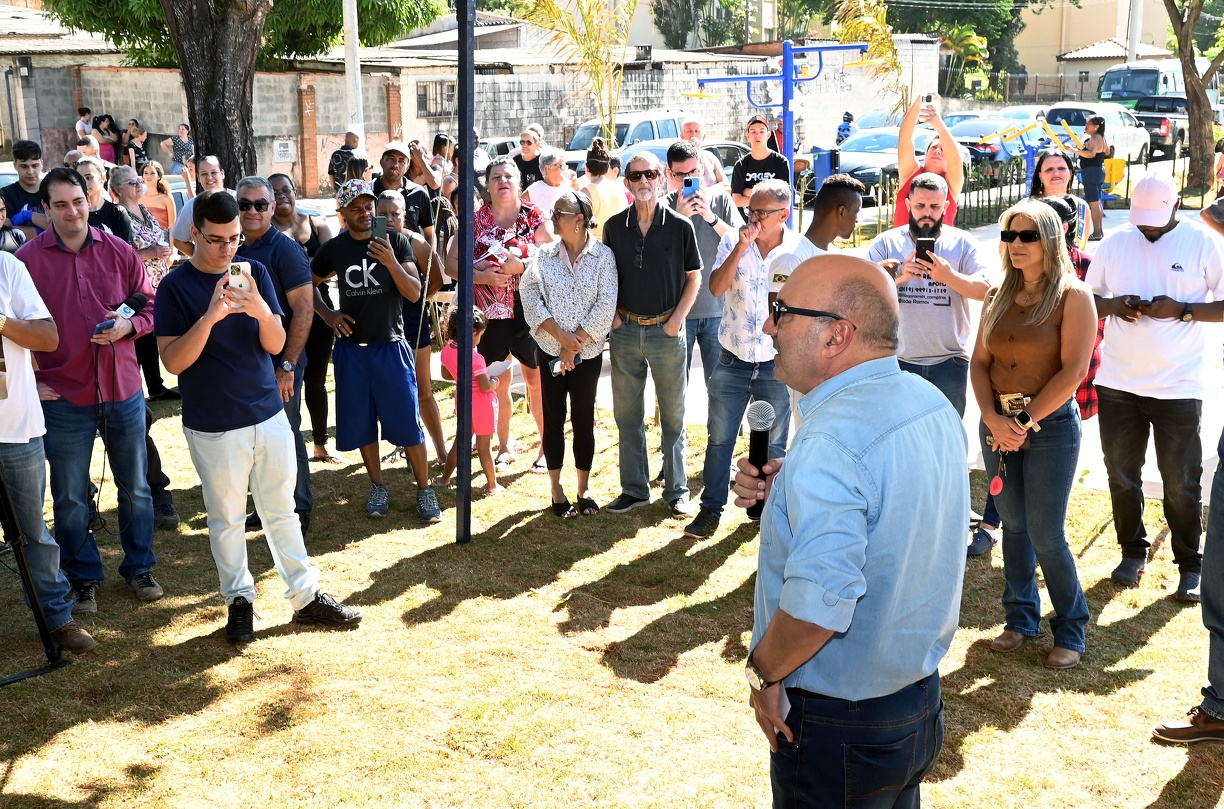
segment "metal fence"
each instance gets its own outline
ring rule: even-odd
[[[1060,101],[1092,101],[1097,99],[1097,88],[1103,73],[1091,71],[1075,71],[1075,72],[1055,74],[1007,74],[1000,77],[1001,81],[994,84],[1002,87],[1004,100],[1011,104],[1028,103],[1050,103]]]

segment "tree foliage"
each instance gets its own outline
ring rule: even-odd
[[[117,47],[125,50],[131,62],[139,66],[177,67],[179,55],[175,49],[160,0],[43,0],[46,10],[68,27],[100,34]],[[231,8],[248,14],[256,8],[266,6],[259,67],[276,67],[281,60],[314,56],[332,49],[340,43],[343,25],[342,0],[286,0],[274,3],[269,0],[240,0],[233,2],[213,1],[216,19],[221,20]],[[445,8],[441,0],[357,0],[361,42],[367,46],[383,45],[433,20]]]
[[[595,102],[599,119],[603,122],[604,138],[608,144],[615,144],[613,119],[619,106],[623,67],[630,28],[637,4],[636,0],[525,0],[519,5],[518,16],[551,32],[551,41],[560,62],[580,79],[576,95],[590,96]]]
[[[888,21],[888,8],[885,0],[844,0],[838,11],[839,37],[842,42],[862,42],[869,46],[865,56],[874,62],[870,70],[870,76],[897,94],[899,100],[893,109],[900,110],[908,108],[911,103],[909,86],[902,82],[902,66],[892,36],[894,32]]]
[[[941,37],[941,44],[950,52],[946,85],[942,90],[944,95],[950,97],[959,93],[963,88],[963,75],[966,67],[970,65],[980,66],[985,62],[988,55],[986,39],[975,32],[973,28],[967,25],[952,25]]]

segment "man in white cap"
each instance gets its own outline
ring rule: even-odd
[[[411,149],[401,141],[393,140],[385,146],[380,159],[381,174],[373,180],[372,189],[375,199],[387,190],[397,190],[403,195],[405,206],[404,228],[418,231],[428,241],[432,241],[433,229],[433,218],[428,191],[422,186],[407,178]]]
[[[1163,504],[1174,560],[1180,571],[1176,600],[1200,602],[1202,511],[1202,451],[1200,435],[1205,369],[1203,323],[1224,320],[1224,240],[1196,222],[1178,219],[1179,196],[1170,178],[1150,175],[1135,184],[1129,214],[1130,224],[1104,237],[1085,277],[1095,294],[1099,316],[1107,321],[1096,385],[1099,397],[1100,432],[1110,438],[1102,444],[1110,488],[1115,528],[1123,556],[1111,579],[1125,586],[1138,586],[1151,547],[1143,522],[1144,496],[1141,477],[1150,432],[1154,433],[1156,455],[1164,489]]]

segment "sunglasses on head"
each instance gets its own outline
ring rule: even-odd
[[[661,174],[656,170],[651,169],[647,170],[638,170],[627,172],[625,177],[632,182],[638,182],[644,178],[650,181],[654,181],[658,179]]]
[[[258,212],[262,213],[268,210],[270,203],[266,200],[239,200],[237,204],[240,211],[245,212],[253,208]]]
[[[1018,239],[1023,243],[1033,243],[1038,242],[1041,238],[1041,233],[1037,230],[1025,230],[1021,231],[1003,230],[1000,234],[1000,240],[1004,243],[1012,243]]]

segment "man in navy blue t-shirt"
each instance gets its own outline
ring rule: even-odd
[[[254,581],[247,564],[244,522],[247,490],[252,492],[275,563],[287,586],[295,621],[348,627],[360,622],[361,614],[317,589],[317,572],[307,557],[300,523],[294,512],[293,494],[296,475],[293,440],[272,361],[284,348],[285,334],[272,280],[263,264],[251,261],[230,265],[243,238],[235,199],[223,192],[206,192],[194,200],[192,238],[195,249],[192,260],[173,270],[162,282],[155,306],[155,330],[164,366],[178,376],[183,402],[183,425],[193,463],[200,478],[208,519],[210,543],[228,608],[227,639],[236,643],[254,640],[253,619]]]

